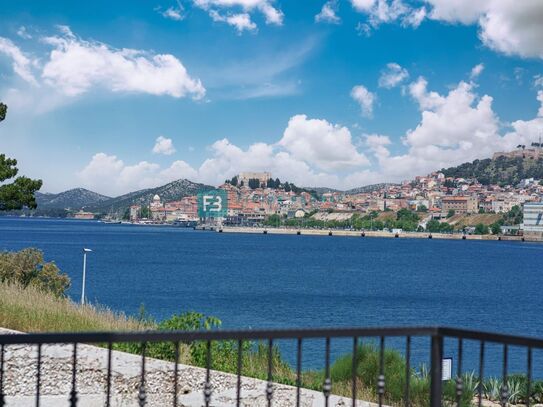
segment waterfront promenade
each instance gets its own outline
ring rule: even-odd
[[[541,242],[541,239],[525,238],[521,236],[474,235],[466,235],[459,233],[444,233],[412,232],[364,231],[332,229],[285,228],[246,227],[227,227],[217,228],[201,227],[202,230],[211,230],[222,233],[235,233],[268,234],[298,235],[321,236],[367,237],[392,238],[436,239],[460,240],[497,241],[501,240],[508,241],[526,241]]]

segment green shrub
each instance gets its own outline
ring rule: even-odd
[[[463,391],[460,401],[461,406],[471,406],[471,402],[474,397],[477,393],[479,382],[477,377],[474,372],[470,372],[462,374]],[[443,399],[451,403],[456,403],[456,379],[445,381],[443,388]]]
[[[531,395],[532,399],[537,403],[543,403],[543,381],[536,381],[532,384]]]
[[[405,393],[406,373],[406,362],[402,355],[397,351],[386,349],[384,353],[385,399],[392,401],[398,401],[402,399]],[[356,358],[357,367],[356,374],[363,386],[369,388],[376,392],[380,366],[380,353],[378,348],[372,344],[364,344],[358,347]],[[338,359],[331,367],[331,376],[332,382],[345,381],[352,380],[352,355],[346,355]]]
[[[478,223],[475,227],[475,229],[474,233],[477,235],[485,235],[489,233],[489,227],[482,223]]]
[[[54,262],[44,262],[43,254],[40,250],[33,248],[29,248],[16,252],[4,252],[0,253],[0,282],[10,284],[18,285],[24,288],[31,286],[52,294],[57,297],[64,296],[66,291],[70,285],[70,280],[67,275],[62,274]]]

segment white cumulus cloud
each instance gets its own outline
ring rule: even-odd
[[[339,24],[341,21],[337,14],[338,4],[338,0],[328,0],[323,6],[321,10],[315,17],[315,22],[321,22],[335,24]]]
[[[177,7],[170,7],[163,11],[160,11],[160,14],[165,18],[170,19],[176,21],[182,21],[185,17],[183,13],[184,11],[183,7],[180,5]]]
[[[193,167],[184,161],[174,161],[168,168],[162,168],[157,164],[144,161],[128,165],[116,156],[103,153],[95,154],[87,165],[76,175],[85,187],[112,195],[118,195],[132,190],[161,185],[176,179],[185,178],[213,185],[217,185],[241,171],[271,171],[275,176],[303,185],[336,185],[341,182],[337,172],[363,168],[369,164],[369,159],[355,147],[350,131],[345,127],[320,119],[310,119],[304,115],[296,115],[290,119],[282,137],[274,144],[257,142],[244,149],[232,143],[227,138],[215,141],[209,148],[211,156],[203,161],[199,167]]]
[[[37,85],[37,82],[32,72],[33,61],[21,51],[21,49],[14,44],[11,40],[6,38],[0,37],[0,56],[2,54],[11,60],[12,64],[13,71],[23,79],[27,82],[33,85]]]
[[[406,151],[402,154],[395,155],[379,153],[379,173],[384,174],[388,180],[398,180],[408,178],[418,174],[424,174],[445,167],[456,165],[479,158],[488,158],[496,151],[511,150],[518,144],[536,140],[537,129],[543,129],[543,120],[539,117],[530,121],[517,121],[510,124],[514,130],[502,136],[500,132],[500,121],[492,108],[492,97],[487,95],[480,96],[475,93],[475,85],[463,81],[444,95],[427,89],[428,83],[423,77],[409,86],[410,94],[419,105],[421,112],[421,120],[415,129],[408,130],[403,140]]]
[[[372,29],[378,28],[382,24],[389,23],[400,22],[402,26],[417,28],[426,17],[427,12],[425,7],[416,8],[412,7],[409,3],[402,0],[351,0],[351,4],[355,10],[367,16],[367,23],[359,23],[358,30],[363,32],[368,36]]]
[[[245,31],[254,31],[257,29],[257,25],[251,20],[251,16],[247,13],[230,14],[226,15],[222,15],[215,10],[211,10],[210,13],[211,18],[216,22],[225,22],[230,25],[236,28],[239,35]]]
[[[396,63],[388,63],[385,69],[381,71],[381,74],[378,82],[379,86],[385,88],[390,89],[398,85],[409,77],[409,74],[407,70]]]
[[[352,137],[350,131],[345,127],[334,125],[325,120],[315,119],[310,119],[305,115],[296,115],[291,118],[279,144],[295,158],[303,161],[324,170],[340,170],[367,165],[369,162],[365,156],[358,152],[352,141]]]
[[[358,103],[361,109],[361,112],[363,116],[371,118],[373,115],[373,106],[376,99],[376,95],[368,90],[365,86],[361,85],[357,85],[352,89],[350,94],[353,99]]]
[[[409,92],[421,110],[421,122],[413,129],[407,130],[400,143],[383,134],[364,134],[360,143],[355,143],[348,128],[320,119],[312,119],[303,114],[291,117],[281,138],[274,144],[256,142],[244,149],[225,138],[214,142],[209,149],[212,155],[195,168],[182,160],[174,161],[169,167],[163,168],[156,164],[145,161],[127,164],[115,156],[102,153],[95,154],[91,160],[77,175],[83,186],[112,196],[138,189],[158,186],[177,179],[184,178],[213,185],[218,185],[242,171],[271,171],[274,176],[305,186],[326,186],[344,189],[380,182],[400,181],[475,159],[488,157],[498,150],[508,151],[520,144],[528,144],[538,140],[543,130],[543,90],[538,91],[537,98],[541,106],[532,120],[517,120],[507,125],[508,129],[502,136],[502,124],[492,108],[492,96],[476,94],[476,85],[462,81],[444,94],[429,90],[427,80],[420,78],[409,86]],[[375,162],[371,166],[368,156],[375,157]]]
[[[493,50],[509,55],[517,55],[523,57],[530,57],[543,58],[543,23],[543,2],[539,0],[487,0],[483,1],[461,0],[450,1],[446,0],[424,0],[432,7],[428,18],[451,23],[459,23],[467,25],[478,24],[480,29],[479,36],[483,43]]]
[[[30,34],[25,26],[20,26],[16,33],[17,33],[18,36],[24,39],[32,39],[32,35]]]
[[[478,78],[483,71],[485,67],[483,63],[480,63],[473,67],[470,73],[470,79],[474,80],[474,79]]]
[[[156,154],[171,155],[173,154],[177,151],[174,147],[172,139],[161,136],[159,136],[156,140],[152,152]]]
[[[250,13],[257,11],[263,15],[267,24],[282,26],[284,15],[280,9],[273,6],[274,0],[193,0],[193,4],[197,7],[207,11],[214,21],[220,21],[225,22],[235,27],[239,33],[245,30],[255,31],[257,27],[251,18]],[[219,10],[226,11],[226,13],[217,11]],[[241,13],[236,10],[241,10]]]
[[[76,174],[80,183],[85,187],[99,191],[110,196],[117,196],[129,192],[141,189],[159,186],[178,179],[196,179],[197,173],[186,162],[179,160],[174,162],[168,167],[163,169],[157,164],[144,161],[129,165],[114,155],[109,155],[102,152],[94,155],[86,166],[81,171]]]
[[[153,55],[143,51],[131,49],[115,49],[101,42],[83,40],[75,36],[68,27],[62,27],[62,35],[43,38],[45,42],[53,47],[48,60],[43,68],[42,77],[47,83],[62,91],[65,95],[74,96],[82,94],[96,86],[105,88],[113,92],[131,92],[146,93],[156,95],[167,95],[178,98],[190,95],[195,99],[201,99],[205,94],[205,89],[200,81],[191,77],[180,60],[169,54],[161,54]]]

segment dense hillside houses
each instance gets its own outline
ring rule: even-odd
[[[270,172],[249,172],[241,173],[218,187],[226,192],[227,200],[227,215],[219,221],[226,225],[247,225],[262,224],[272,216],[282,220],[309,218],[322,221],[336,221],[348,219],[354,215],[363,216],[373,213],[390,212],[394,213],[404,210],[425,214],[420,216],[423,225],[430,219],[436,219],[443,222],[455,215],[493,214],[506,214],[516,207],[522,208],[526,202],[540,202],[543,195],[543,181],[533,178],[523,179],[516,185],[481,184],[475,177],[447,177],[441,170],[398,184],[383,184],[366,192],[348,192],[334,191],[317,193],[273,178]],[[198,221],[198,202],[196,196],[189,196],[177,201],[163,202],[157,194],[149,205],[148,211],[142,211],[140,207],[131,208],[131,220],[142,219],[141,213],[147,213],[150,220],[162,222],[170,222],[182,220]]]

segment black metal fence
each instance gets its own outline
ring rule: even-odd
[[[311,329],[283,330],[208,331],[190,332],[80,333],[0,334],[0,407],[7,406],[4,390],[7,370],[4,356],[8,347],[16,345],[37,345],[37,359],[35,375],[35,405],[40,407],[42,356],[42,346],[50,344],[66,344],[72,347],[71,368],[71,392],[65,396],[69,406],[77,406],[79,397],[77,386],[78,362],[78,344],[105,344],[108,356],[107,369],[107,381],[104,389],[105,405],[111,406],[112,347],[116,343],[141,343],[141,372],[137,400],[141,407],[147,404],[146,381],[146,345],[155,342],[167,342],[176,346],[175,361],[172,365],[173,375],[170,406],[178,406],[178,379],[179,344],[203,341],[206,345],[206,363],[202,399],[204,406],[211,406],[213,400],[212,373],[212,343],[219,341],[237,341],[237,381],[235,406],[240,406],[243,396],[241,381],[243,344],[247,341],[264,341],[268,350],[267,381],[265,396],[269,407],[274,402],[273,347],[280,340],[293,340],[296,348],[295,406],[300,406],[302,394],[302,359],[304,341],[323,340],[323,373],[322,392],[325,406],[329,405],[333,383],[330,375],[331,357],[331,340],[338,338],[352,340],[352,388],[351,392],[352,406],[357,406],[357,350],[363,338],[377,338],[379,357],[379,368],[375,391],[380,407],[385,401],[384,397],[387,386],[387,378],[385,374],[385,349],[388,338],[394,338],[395,343],[402,341],[405,345],[405,385],[402,403],[406,407],[413,406],[410,396],[410,386],[412,351],[412,338],[423,337],[429,339],[428,358],[429,362],[429,403],[431,407],[456,404],[460,407],[464,388],[462,377],[465,343],[476,344],[478,348],[477,386],[476,396],[471,403],[481,407],[483,400],[483,379],[485,375],[485,358],[488,352],[487,344],[500,347],[501,381],[500,403],[503,407],[508,404],[509,391],[508,386],[509,353],[510,347],[525,349],[524,373],[526,378],[527,396],[523,403],[529,407],[531,400],[533,350],[543,348],[543,340],[533,338],[440,327],[429,327],[407,328],[393,328]],[[445,341],[454,343],[456,359],[453,378],[456,382],[455,390],[456,400],[444,402],[442,368]]]

